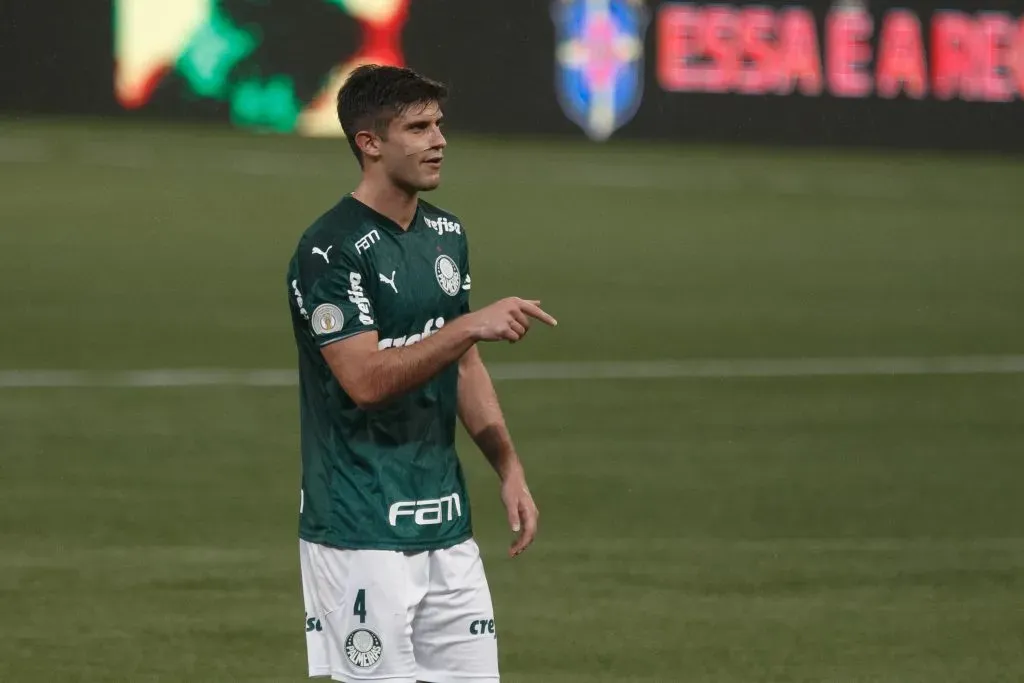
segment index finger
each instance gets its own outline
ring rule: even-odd
[[[556,326],[558,321],[535,304],[529,301],[524,301],[520,308],[524,312],[532,317],[542,321],[549,326]]]

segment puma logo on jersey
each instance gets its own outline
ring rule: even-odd
[[[439,318],[428,320],[425,324],[421,332],[411,335],[394,338],[387,338],[379,340],[378,345],[379,350],[409,346],[425,339],[431,336],[444,326],[445,322],[444,318],[438,317]]]
[[[326,251],[322,250],[315,246],[312,250],[312,255],[319,255],[323,257],[325,261],[329,264],[329,258],[328,256],[330,251],[333,247],[333,245],[329,245]]]
[[[374,320],[370,313],[370,301],[365,295],[361,282],[361,275],[356,272],[350,272],[349,280],[350,286],[347,292],[349,296],[349,301],[355,305],[359,311],[359,321],[364,325],[374,325]]]
[[[445,233],[453,233],[460,234],[462,233],[461,224],[456,222],[450,221],[444,217],[440,217],[434,221],[428,218],[424,219],[427,225],[441,235]]]
[[[378,273],[381,282],[390,285],[393,290],[397,295],[398,291],[395,282],[396,271],[393,270],[392,274],[390,279],[386,277],[382,274]]]

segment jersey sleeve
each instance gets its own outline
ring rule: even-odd
[[[368,280],[363,263],[345,250],[336,256],[328,252],[329,261],[318,255],[313,255],[305,261],[308,269],[306,305],[309,312],[310,328],[314,338],[321,347],[363,332],[378,330],[373,303],[369,296],[366,284]]]

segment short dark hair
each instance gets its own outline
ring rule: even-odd
[[[448,96],[448,88],[443,84],[425,77],[409,68],[368,64],[355,69],[338,92],[337,101],[338,118],[351,148],[359,163],[363,165],[362,155],[355,141],[355,136],[358,131],[371,128],[383,138],[391,121],[414,105],[435,102],[442,104]]]

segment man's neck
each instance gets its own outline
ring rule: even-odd
[[[377,212],[389,218],[404,230],[408,230],[416,213],[417,205],[417,194],[411,194],[391,184],[370,183],[365,178],[352,193],[352,196]]]

